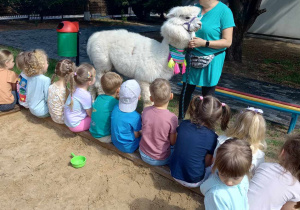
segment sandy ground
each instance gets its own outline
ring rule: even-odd
[[[27,110],[0,117],[0,201],[1,209],[123,209],[204,209],[202,197],[155,173],[148,168],[139,166],[109,150],[105,149],[94,143],[68,132],[54,128],[48,123],[31,115]],[[86,166],[80,169],[74,168],[69,164],[71,151],[78,155],[85,155],[87,159]]]

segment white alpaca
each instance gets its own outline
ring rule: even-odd
[[[199,18],[197,18],[200,11],[199,7],[189,6],[185,6],[183,7],[174,7],[167,15],[167,20],[161,28],[161,34],[164,38],[162,43],[135,33],[128,32],[127,30],[114,30],[98,32],[94,33],[89,39],[87,45],[87,53],[97,72],[96,81],[94,88],[91,91],[94,96],[103,92],[100,83],[100,79],[104,73],[109,71],[113,68],[118,72],[130,78],[136,79],[140,84],[142,91],[142,97],[144,101],[144,106],[151,105],[149,86],[151,82],[158,78],[163,78],[169,80],[173,75],[173,69],[168,67],[169,45],[173,46],[180,49],[187,48],[189,40],[191,39],[191,34],[201,28],[201,23]]]

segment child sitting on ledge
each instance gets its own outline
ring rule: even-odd
[[[121,86],[119,96],[119,104],[115,106],[112,112],[111,119],[111,139],[113,144],[121,151],[125,153],[132,153],[138,148],[140,140],[141,118],[140,114],[135,111],[140,97],[141,90],[139,85],[136,80],[128,80],[124,82]]]
[[[155,104],[152,106],[144,108],[142,115],[142,130],[143,134],[140,142],[140,146],[139,151],[141,155],[142,160],[147,163],[151,165],[164,165],[168,164],[170,159],[171,153],[171,145],[174,145],[176,141],[176,129],[178,125],[178,119],[176,115],[167,109],[169,101],[173,99],[173,93],[171,93],[171,88],[170,84],[167,80],[158,78],[153,81],[150,86],[150,94],[151,92],[150,100]]]
[[[113,109],[118,103],[119,94],[121,83],[122,85],[122,80],[121,76],[113,72],[106,72],[101,78],[101,85],[103,90],[105,94],[102,94],[98,96],[93,104],[90,129],[89,130],[93,137],[104,143],[111,143],[111,114]]]

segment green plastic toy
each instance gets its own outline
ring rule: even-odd
[[[84,166],[86,162],[86,157],[82,156],[77,156],[73,153],[71,153],[72,157],[73,157],[70,162],[71,162],[72,166],[75,168],[80,168]]]

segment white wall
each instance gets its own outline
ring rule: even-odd
[[[266,8],[267,12],[263,13],[258,17],[253,25],[248,32],[257,33],[271,35],[288,37],[292,38],[296,38],[300,39],[300,0],[263,0],[260,8]]]
[[[248,32],[270,35],[287,37],[300,39],[300,0],[263,0],[260,9],[266,8],[267,12],[263,13],[258,17],[253,25]],[[182,0],[183,5],[191,5],[199,0]],[[221,1],[226,2],[226,0]]]

